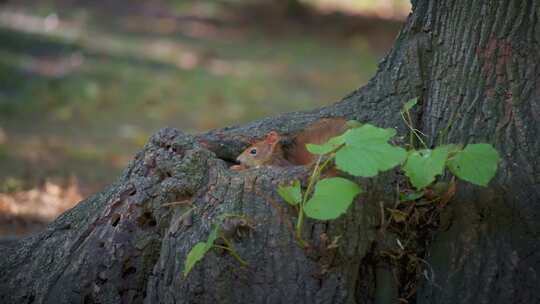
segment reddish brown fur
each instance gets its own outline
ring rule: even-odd
[[[312,163],[316,160],[316,156],[308,152],[305,144],[323,144],[331,138],[341,134],[346,131],[347,127],[346,120],[343,118],[324,118],[307,127],[304,131],[298,134],[295,138],[294,148],[287,151],[287,159],[294,164],[301,165],[306,165]]]
[[[265,139],[257,141],[244,151],[240,155],[237,159],[242,165],[232,167],[232,169],[238,170],[266,165],[284,166],[291,165],[306,165],[314,162],[315,156],[309,153],[306,148],[306,143],[322,144],[332,137],[336,136],[344,132],[347,128],[346,120],[343,118],[324,118],[313,123],[304,130],[294,137],[294,143],[284,151],[281,141],[280,135],[274,131],[268,133]]]

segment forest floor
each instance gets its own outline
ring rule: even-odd
[[[292,14],[273,7],[232,5],[225,1],[77,1],[73,0],[29,1],[0,1],[0,235],[18,235],[37,230],[83,198],[111,183],[153,132],[167,125],[194,133],[289,111],[310,109],[333,103],[368,81],[375,72],[377,61],[389,50],[403,20],[362,15],[310,11]]]

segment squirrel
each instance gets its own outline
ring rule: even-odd
[[[264,139],[255,142],[238,156],[237,161],[241,164],[232,166],[231,169],[236,170],[241,170],[249,168],[254,168],[262,166],[278,166],[307,165],[315,162],[316,156],[310,153],[306,148],[306,144],[323,144],[331,138],[340,135],[348,129],[347,120],[340,117],[334,118],[323,118],[311,124],[298,134],[291,138],[282,138],[277,132],[272,131],[267,134]]]

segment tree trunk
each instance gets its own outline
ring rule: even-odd
[[[222,129],[193,137],[174,129],[164,129],[154,135],[114,185],[81,203],[61,216],[42,233],[1,246],[0,303],[398,303],[398,297],[417,303],[540,303],[540,140],[540,2],[532,0],[472,0],[439,1],[419,0],[413,2],[413,11],[392,50],[380,64],[377,74],[368,84],[332,106],[305,113],[291,113],[242,126]],[[380,230],[382,207],[393,205],[395,184],[402,178],[398,172],[389,172],[375,179],[360,181],[368,191],[360,196],[344,217],[332,222],[307,221],[303,235],[313,246],[307,251],[296,245],[292,231],[295,213],[281,201],[275,191],[277,185],[295,178],[306,179],[307,169],[299,167],[272,167],[236,172],[228,170],[227,160],[234,159],[250,140],[273,130],[286,134],[293,134],[320,117],[341,116],[397,129],[400,136],[408,133],[399,113],[404,102],[415,96],[420,96],[420,106],[413,113],[416,127],[428,136],[428,144],[488,142],[494,145],[503,157],[498,173],[487,189],[458,182],[456,197],[441,212],[435,233],[423,233],[417,240],[423,268],[417,275],[407,276],[404,266],[381,257],[396,248],[401,232]],[[195,243],[206,240],[212,224],[224,213],[246,215],[254,229],[245,237],[234,241],[234,248],[250,265],[243,268],[231,254],[211,250],[186,278],[182,273],[186,256]],[[338,250],[327,249],[325,237],[341,236]]]

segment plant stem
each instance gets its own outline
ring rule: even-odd
[[[319,171],[317,175],[317,180],[320,175],[324,170],[328,164],[332,161],[335,156],[335,153],[332,153],[325,161],[321,166],[320,165]]]
[[[413,149],[415,148],[414,141],[414,135],[413,137],[414,132],[412,124],[412,119],[409,111],[406,111],[407,118],[408,122],[408,125],[410,129],[410,136],[409,134],[410,140],[410,144]]]
[[[296,237],[298,241],[302,247],[306,247],[307,243],[303,240],[302,235],[302,230],[304,219],[304,213],[303,209],[312,191],[313,186],[317,183],[322,172],[335,156],[335,152],[333,152],[321,165],[322,155],[320,155],[316,162],[313,172],[309,179],[308,185],[306,191],[303,196],[302,201],[299,205],[299,214],[297,223],[296,228]]]
[[[302,205],[306,204],[307,198],[310,193],[314,183],[315,183],[316,175],[317,175],[320,164],[321,158],[322,160],[322,155],[320,155],[317,160],[311,176],[309,180],[308,186],[305,193],[302,201]]]
[[[448,133],[454,122],[457,114],[459,112],[455,111],[451,116],[446,127],[440,131],[439,132],[439,145],[443,145],[446,141],[447,139]]]
[[[214,247],[220,248],[228,251],[242,266],[247,267],[249,264],[244,260],[240,257],[234,248],[232,244],[227,238],[222,235],[221,238],[224,242],[226,245],[227,246],[214,245]]]
[[[308,184],[306,191],[303,196],[302,201],[299,207],[299,212],[298,219],[296,227],[296,237],[300,244],[305,248],[306,244],[302,237],[302,230],[304,218],[304,213],[303,209],[312,190],[312,188],[317,178],[317,174],[319,169],[320,162],[322,158],[322,154],[317,160],[312,174],[309,179]]]
[[[403,120],[406,125],[409,128],[410,132],[410,136],[409,134],[411,148],[415,149],[414,142],[414,137],[416,137],[426,150],[427,149],[429,148],[427,146],[421,137],[420,135],[426,135],[422,133],[422,132],[414,128],[413,125],[412,120],[408,111],[406,113],[408,118],[407,118],[403,115],[403,111],[400,112],[400,113]]]

